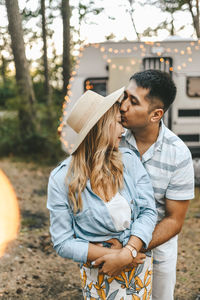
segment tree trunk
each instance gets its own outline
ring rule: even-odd
[[[62,10],[63,29],[63,94],[66,95],[67,90],[67,86],[69,82],[70,76],[71,67],[70,60],[70,15],[71,15],[70,11],[69,0],[62,0],[62,5],[61,12]]]
[[[196,30],[197,38],[200,38],[200,13],[199,4],[199,0],[196,0],[196,9],[197,13],[196,18]]]
[[[200,38],[200,19],[199,4],[199,0],[196,0],[196,15],[194,14],[193,9],[192,0],[188,0],[189,9],[192,16],[192,17],[194,28],[196,32],[197,38]]]
[[[46,26],[45,5],[45,0],[41,0],[41,7],[42,25],[42,30],[43,48],[43,59],[44,67],[45,85],[45,91],[47,103],[50,104],[51,102],[51,94],[49,82],[49,75],[48,66],[47,49],[47,39]]]
[[[170,35],[173,36],[174,36],[175,32],[174,22],[173,13],[171,13],[171,24]]]
[[[6,83],[6,74],[7,62],[3,55],[1,53],[1,58],[0,58],[2,63],[1,64],[1,74],[3,81],[4,86]]]
[[[31,79],[29,72],[28,65],[25,54],[25,50],[21,20],[21,17],[19,11],[18,0],[6,0],[5,2],[7,10],[9,24],[8,27],[11,38],[11,45],[14,57],[15,66],[16,72],[16,78],[20,99],[19,110],[19,114],[21,134],[31,134],[34,129],[34,121],[35,117],[34,108],[35,97]]]

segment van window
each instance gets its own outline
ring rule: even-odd
[[[187,95],[190,97],[200,97],[200,76],[198,77],[187,77],[187,81],[186,85],[187,89]]]
[[[143,69],[146,70],[151,69],[160,70],[169,73],[172,77],[173,65],[173,59],[170,57],[145,57],[143,60]]]
[[[103,77],[101,78],[87,78],[84,82],[84,91],[91,90],[96,92],[103,96],[106,96],[107,94],[107,85],[108,77]]]

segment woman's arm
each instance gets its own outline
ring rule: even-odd
[[[77,262],[87,263],[85,261],[93,261],[98,258],[104,255],[109,254],[114,254],[120,251],[119,250],[98,246],[87,241],[79,238],[75,238],[75,235],[73,227],[73,213],[69,206],[67,199],[67,194],[65,185],[63,180],[57,172],[56,177],[53,175],[50,176],[48,187],[48,194],[47,207],[50,212],[50,231],[53,244],[56,251],[61,257],[66,258],[72,259]]]
[[[89,243],[88,254],[88,258],[86,259],[90,262],[94,261],[99,258],[105,255],[110,254],[116,254],[116,255],[120,253],[120,249],[114,249],[101,246],[96,245],[92,243]]]
[[[136,236],[144,243],[144,247],[147,248],[148,245],[152,238],[152,234],[154,230],[157,220],[157,212],[156,208],[153,188],[148,174],[147,173],[140,160],[135,155],[136,154],[126,153],[125,160],[125,172],[127,172],[130,178],[130,188],[135,188],[138,196],[137,199],[133,199],[135,205],[133,208],[133,216],[134,220],[131,226],[131,236]],[[135,219],[134,216],[134,209],[138,210]],[[131,179],[135,181],[134,185],[131,184]],[[131,245],[135,246],[133,242],[133,237],[131,238],[133,244]]]

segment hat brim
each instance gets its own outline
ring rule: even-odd
[[[89,132],[100,119],[114,104],[115,103],[119,100],[121,95],[123,94],[125,87],[122,87],[116,91],[105,97],[104,96],[103,105],[101,104],[98,108],[98,109],[94,114],[93,116],[79,133],[76,138],[74,143],[70,151],[69,150],[70,154],[73,154],[74,153],[85,138]]]

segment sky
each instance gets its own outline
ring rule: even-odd
[[[80,32],[81,34],[81,38],[85,44],[92,43],[97,43],[105,41],[105,37],[113,33],[115,36],[115,41],[122,40],[125,38],[128,40],[136,40],[136,35],[133,29],[130,16],[126,11],[128,0],[95,0],[95,6],[104,7],[104,12],[98,15],[88,15],[87,22],[82,24]],[[160,9],[154,6],[147,5],[143,6],[140,5],[141,1],[135,0],[135,11],[133,15],[138,32],[141,33],[148,27],[154,28],[161,22],[169,18],[167,13],[161,12]],[[185,12],[180,12],[175,14],[175,27],[180,28],[183,24],[188,24],[186,28],[178,33],[179,35],[185,38],[191,37],[193,33],[193,27],[190,25],[191,21],[191,17],[189,13]],[[53,28],[55,32],[53,36],[53,40],[56,46],[57,54],[62,54],[62,21],[59,15],[54,21]],[[26,53],[28,58],[33,58],[38,59],[41,55],[40,49],[42,44],[35,44],[31,49],[27,46]],[[18,0],[21,9],[28,5],[27,8],[36,9],[39,2],[39,0],[32,0],[27,3],[26,0]],[[7,19],[5,10],[1,9],[0,14],[0,26],[7,24]],[[167,30],[161,30],[155,40],[164,40],[169,34]],[[75,10],[71,20],[71,25],[78,27],[78,16]],[[76,5],[79,0],[70,0],[70,5]],[[26,25],[31,28],[34,24],[30,22]],[[88,3],[88,0],[82,0],[82,3]],[[51,56],[51,51],[49,46],[49,56]],[[109,16],[115,19],[113,20],[107,17]],[[76,35],[74,35],[74,39],[76,40]],[[58,3],[61,1],[56,0]]]

